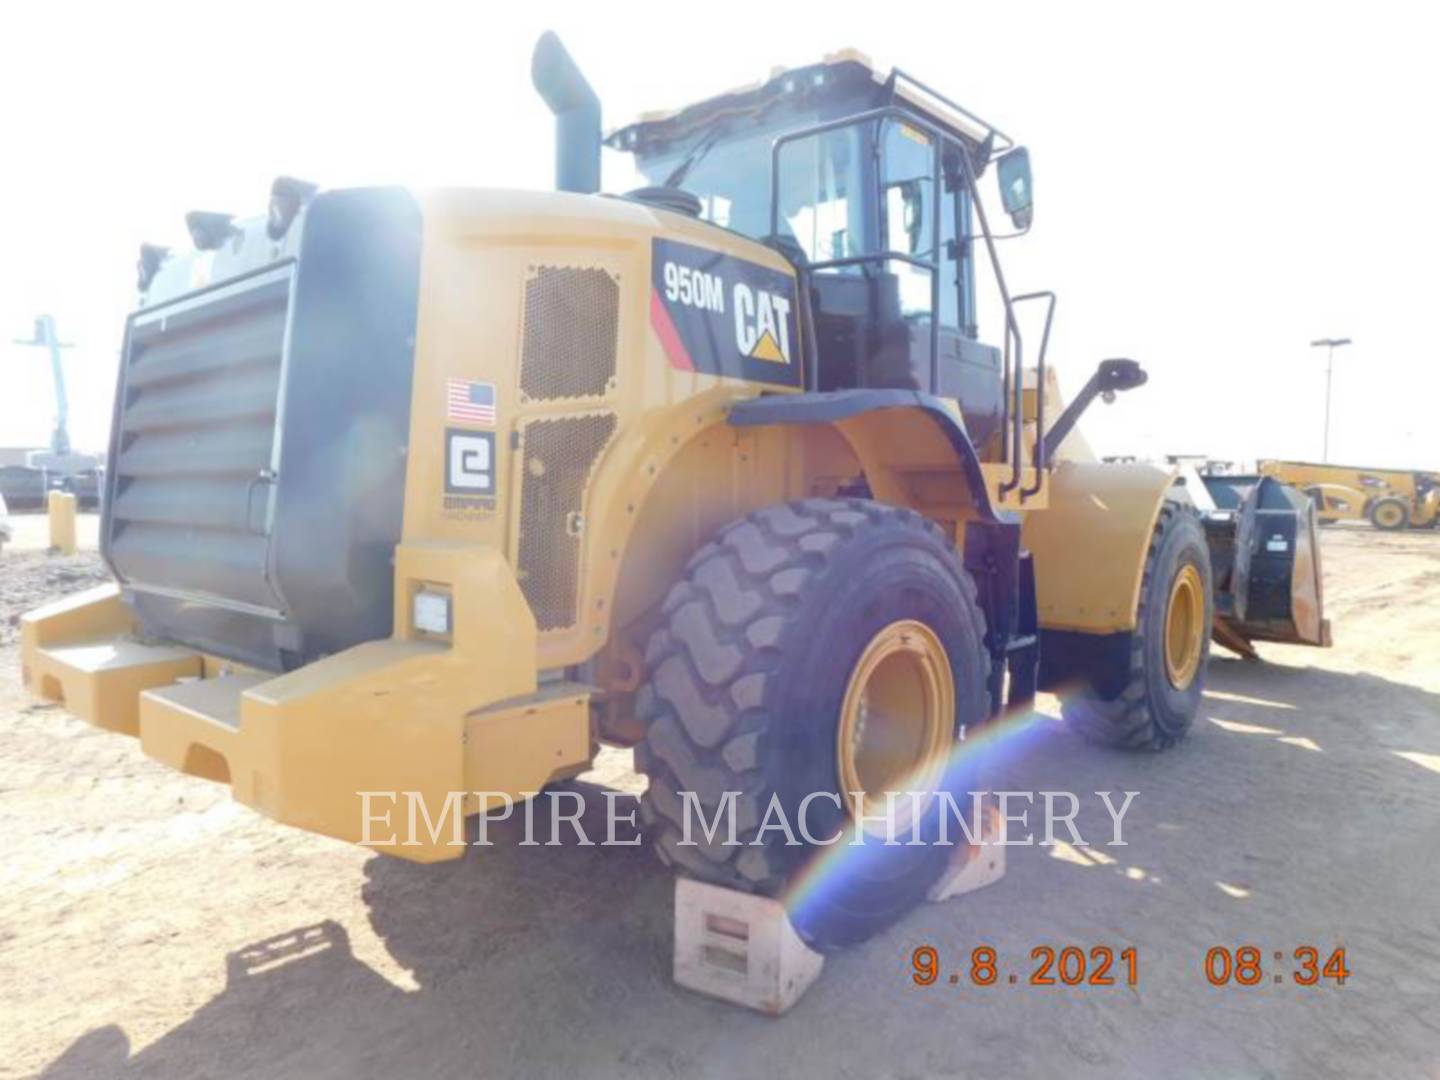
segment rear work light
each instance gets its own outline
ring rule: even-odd
[[[144,293],[148,288],[169,253],[169,249],[162,246],[150,244],[142,244],[137,262],[137,287],[139,292]]]
[[[215,212],[191,211],[185,218],[187,229],[196,248],[203,251],[214,250],[222,246],[229,237],[240,232],[233,224],[233,215]]]
[[[415,629],[424,633],[441,636],[449,635],[452,628],[450,598],[449,594],[428,589],[420,589],[414,595],[412,607],[412,622]]]
[[[270,238],[277,241],[283,237],[300,211],[314,196],[318,190],[318,185],[289,177],[282,176],[275,179],[272,185],[267,216],[267,233]]]

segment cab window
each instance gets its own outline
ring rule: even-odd
[[[881,245],[884,250],[914,257],[928,262],[934,260],[934,229],[936,206],[935,175],[935,149],[931,136],[902,121],[886,120],[881,125]],[[930,269],[897,259],[889,260],[886,270],[898,279],[901,314],[907,318],[922,318],[931,315],[932,275]]]
[[[780,229],[796,242],[810,263],[853,257],[864,253],[863,182],[860,166],[862,141],[860,127],[852,126],[824,132],[782,146],[778,173]]]

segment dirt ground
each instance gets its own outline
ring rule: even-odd
[[[441,866],[417,866],[280,827],[233,803],[224,788],[173,773],[144,758],[134,740],[101,733],[21,693],[11,617],[40,595],[82,587],[100,570],[94,556],[51,561],[34,546],[0,555],[0,812],[7,848],[0,869],[0,1074],[81,1077],[935,1076],[1440,1076],[1440,532],[1393,536],[1336,527],[1322,534],[1334,650],[1264,647],[1265,664],[1215,659],[1202,718],[1184,745],[1161,756],[1096,750],[1051,724],[989,779],[994,789],[1137,792],[1120,849],[1010,848],[1008,875],[993,887],[944,905],[930,905],[864,947],[830,958],[819,982],[789,1016],[772,1021],[677,989],[670,980],[672,880],[642,849],[515,847],[514,839]],[[1135,946],[1141,967],[1135,988],[1026,986],[1031,948],[1041,944]],[[909,975],[912,949],[932,944],[953,971],[983,942],[1021,982],[916,988]],[[1272,983],[1297,946],[1346,947],[1351,977],[1343,986]],[[1267,960],[1261,986],[1209,986],[1201,966],[1210,947],[1256,944]],[[1081,833],[1108,836],[1108,817],[1093,796],[1081,804]],[[633,785],[626,755],[609,754],[593,781]]]

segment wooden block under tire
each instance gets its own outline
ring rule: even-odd
[[[793,1006],[820,974],[825,958],[807,947],[795,931],[782,904],[776,900],[684,878],[675,879],[674,979],[678,984],[716,998],[776,1016]]]
[[[962,844],[956,846],[949,866],[944,874],[931,888],[928,898],[933,902],[942,902],[997,882],[1005,873],[1005,847],[1000,845],[1004,838],[1003,820],[994,801],[988,798],[982,805],[980,842],[976,845]]]

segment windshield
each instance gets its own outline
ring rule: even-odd
[[[784,147],[781,175],[780,212],[781,232],[796,241],[809,261],[821,261],[858,254],[864,229],[864,201],[859,190],[862,138],[859,128],[842,128]],[[639,164],[648,182],[662,185],[682,166],[686,166],[677,186],[699,198],[704,220],[763,241],[770,233],[770,190],[773,143],[779,133],[769,128],[739,139],[723,139],[707,147],[650,158]]]
[[[968,208],[961,214],[958,178],[935,192],[936,149],[931,136],[916,125],[887,117],[881,121],[859,121],[792,137],[780,145],[776,174],[779,237],[771,237],[772,147],[787,129],[770,124],[738,138],[724,128],[708,127],[670,153],[646,157],[638,164],[650,184],[671,182],[698,198],[704,220],[781,248],[793,260],[811,265],[875,256],[870,265],[853,262],[827,268],[824,273],[853,276],[881,273],[894,282],[899,310],[906,317],[929,318],[934,307],[935,271],[925,264],[933,261],[939,268],[940,317],[947,326],[961,326],[961,292],[968,310],[973,307],[957,235],[957,220],[970,221]],[[940,223],[939,250],[935,230],[937,214]],[[965,326],[973,326],[973,318],[967,309]]]
[[[718,142],[707,149],[691,164],[678,186],[701,200],[703,219],[760,240],[768,233],[771,148],[776,133],[766,129],[746,137]],[[649,183],[660,185],[687,159],[689,149],[670,155],[650,158],[640,162],[640,168]]]
[[[860,191],[861,132],[856,128],[842,128],[783,147],[780,175],[780,231],[797,242],[811,263],[860,253],[860,237],[864,232],[864,201]],[[700,199],[700,216],[714,224],[762,241],[770,236],[770,151],[781,132],[770,128],[742,138],[724,138],[706,147],[702,139],[679,153],[649,158],[639,166],[650,184],[663,184],[681,169],[679,187]]]

